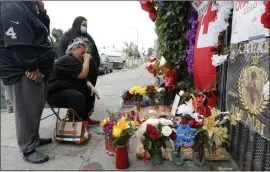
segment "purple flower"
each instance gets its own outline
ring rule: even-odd
[[[187,52],[188,55],[187,56],[186,61],[188,65],[188,71],[189,73],[193,73],[193,66],[194,52],[194,48],[196,37],[197,28],[198,22],[197,20],[198,16],[197,11],[193,8],[191,8],[189,12],[189,23],[190,27],[188,31],[186,37],[189,42],[189,48]]]
[[[160,0],[157,0],[161,6],[164,6],[165,5],[164,1]]]
[[[114,123],[111,121],[108,122],[104,125],[103,130],[105,132],[109,132],[113,129]]]

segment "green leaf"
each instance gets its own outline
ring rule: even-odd
[[[148,150],[151,150],[152,146],[152,142],[150,142],[152,141],[148,142]]]
[[[204,129],[202,128],[198,128],[196,132],[196,134],[200,134],[199,133],[204,131]]]
[[[173,147],[169,139],[165,141],[165,144],[167,148],[172,149],[173,149]]]

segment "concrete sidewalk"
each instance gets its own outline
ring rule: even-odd
[[[108,156],[105,152],[104,139],[103,135],[99,135],[100,127],[90,128],[90,132],[93,134],[91,141],[87,144],[83,146],[68,144],[60,144],[54,143],[39,148],[39,150],[49,155],[51,159],[47,163],[35,165],[23,161],[17,145],[14,121],[14,114],[9,114],[3,111],[2,110],[1,117],[1,170],[81,170],[79,171],[88,170],[116,170],[115,165],[115,157]],[[144,164],[143,160],[137,159],[135,155],[137,141],[133,137],[130,142],[131,144],[131,148],[129,154],[131,167],[127,170],[186,170],[210,170],[238,170],[237,166],[232,159],[230,161],[218,162],[208,162],[203,166],[195,166],[192,161],[186,161],[184,166],[180,167],[177,167],[171,163],[173,162],[165,161],[163,165],[157,166],[152,165],[151,160]],[[40,133],[41,137],[49,137],[53,138],[56,117],[52,116],[41,121]],[[44,111],[43,116],[51,114],[51,110],[47,108]],[[61,116],[63,117],[66,110],[61,108]],[[97,107],[96,113],[102,113],[101,109]]]

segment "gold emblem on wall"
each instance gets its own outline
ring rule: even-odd
[[[264,97],[263,92],[263,88],[264,84],[268,81],[268,75],[267,73],[263,68],[255,66],[246,66],[241,72],[238,83],[238,89],[240,98],[243,105],[246,110],[253,114],[258,115],[263,112],[264,112],[264,109],[268,106],[266,106],[268,103],[269,97]]]

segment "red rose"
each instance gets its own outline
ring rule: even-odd
[[[218,51],[217,48],[218,47],[212,47],[211,50],[214,54],[215,53]]]
[[[192,128],[195,124],[195,120],[193,119],[189,121],[189,124]]]
[[[204,110],[202,108],[198,108],[197,111],[197,113],[201,114],[199,115],[204,115]]]
[[[154,85],[150,85],[149,88],[150,89],[154,89]]]
[[[155,139],[159,139],[161,137],[160,133],[152,126],[153,125],[147,124],[147,126],[146,130],[148,134],[149,134],[151,138],[155,140]]]
[[[223,36],[221,33],[218,37],[219,41],[220,40],[224,37]]]
[[[197,123],[192,127],[195,128],[202,128],[203,124],[201,123]]]
[[[150,135],[151,137],[151,138],[155,140],[160,138],[161,136],[159,132],[154,132]]]
[[[180,122],[182,124],[186,124],[186,119],[184,118],[182,118]]]
[[[220,42],[217,47],[217,50],[220,51],[222,47],[222,44]]]
[[[147,125],[146,131],[149,133],[151,133],[153,131],[154,127],[152,125],[148,124]]]
[[[175,141],[176,137],[176,134],[173,130],[170,136],[169,136],[172,141]]]

